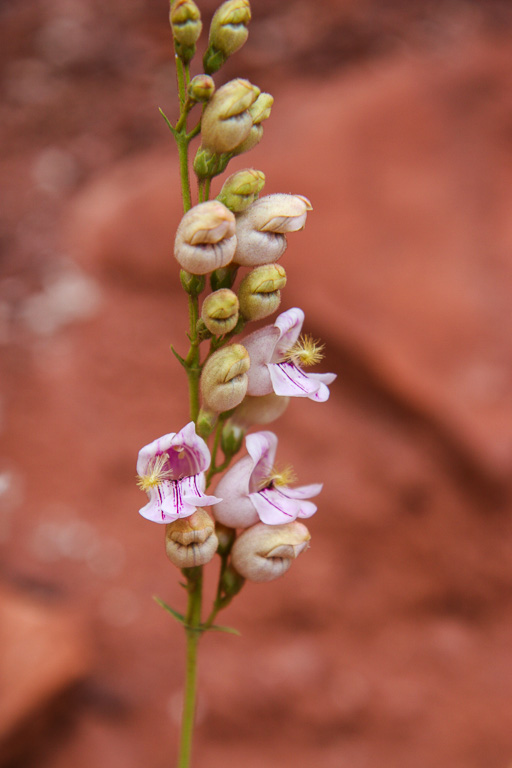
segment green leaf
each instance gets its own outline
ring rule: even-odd
[[[219,625],[212,625],[207,629],[209,630],[213,630],[241,636],[241,633],[236,629],[231,627]]]
[[[156,596],[153,596],[153,598],[157,604],[176,619],[180,623],[186,627],[186,620],[183,615],[172,608],[162,600]]]
[[[180,363],[186,370],[188,366],[186,362],[183,357],[181,357],[177,351],[176,351],[172,345],[171,344],[170,348],[172,352]]]
[[[158,109],[160,113],[164,119],[167,125],[173,134],[174,135],[176,136],[176,131],[167,117],[161,108]]]

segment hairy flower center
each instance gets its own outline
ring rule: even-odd
[[[260,483],[259,491],[270,487],[286,487],[293,483],[297,479],[294,471],[292,465],[287,465],[280,469],[275,466],[272,467]]]
[[[156,487],[166,480],[173,480],[173,473],[171,469],[164,469],[168,461],[168,457],[165,453],[157,456],[149,462],[146,474],[137,476],[137,484],[140,489],[147,492],[152,488]]]
[[[309,335],[301,335],[292,347],[285,353],[285,360],[293,363],[298,366],[305,367],[315,365],[323,359],[324,355],[323,353],[324,345],[318,340]]]

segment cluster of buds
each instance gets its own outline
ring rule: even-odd
[[[227,600],[239,591],[245,579],[261,583],[280,577],[309,545],[310,535],[303,520],[312,516],[318,507],[310,500],[321,492],[321,483],[297,486],[291,468],[275,468],[278,438],[272,431],[253,431],[277,420],[294,397],[325,403],[334,374],[307,371],[322,359],[323,345],[309,335],[302,335],[304,312],[296,307],[286,310],[268,324],[251,331],[246,325],[269,317],[278,311],[288,278],[280,260],[287,248],[287,235],[302,230],[312,206],[305,196],[285,193],[262,196],[266,174],[250,167],[228,176],[215,199],[209,199],[210,181],[225,169],[232,157],[252,149],[263,137],[262,123],[269,118],[274,98],[243,78],[234,79],[217,88],[211,76],[246,42],[251,14],[248,0],[228,0],[213,15],[202,73],[190,79],[188,70],[201,29],[200,13],[193,0],[172,0],[170,16],[176,54],[183,68],[180,118],[173,132],[183,147],[200,131],[200,145],[193,163],[198,182],[198,204],[188,204],[175,236],[174,255],[181,269],[180,278],[191,306],[189,337],[191,344],[187,357],[177,356],[186,370],[191,390],[191,421],[178,432],[167,434],[141,449],[137,466],[139,487],[148,494],[148,503],[139,511],[144,517],[166,526],[166,554],[175,565],[185,570],[206,564],[217,554],[222,558],[220,593]],[[187,133],[187,116],[196,104],[203,104],[199,131]],[[207,490],[212,479],[223,472],[213,494]],[[245,444],[245,455],[230,463]],[[206,444],[214,431],[212,452]]]

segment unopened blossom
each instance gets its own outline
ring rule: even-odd
[[[274,100],[271,94],[267,93],[260,93],[260,94],[249,110],[253,123],[251,130],[245,140],[233,150],[234,155],[242,154],[251,150],[260,142],[263,136],[263,127],[261,123],[270,117],[271,110]]]
[[[241,403],[247,391],[248,381],[247,373],[250,366],[250,359],[244,346],[240,344],[231,344],[213,353],[207,360],[202,371],[200,381],[200,388],[203,408],[214,413],[219,413],[230,410]]]
[[[233,545],[231,556],[232,565],[239,574],[250,581],[261,583],[271,581],[283,575],[290,567],[294,559],[307,549],[311,538],[308,529],[301,523],[296,521],[282,525],[270,526],[259,523],[242,532]]]
[[[175,257],[184,270],[195,275],[204,275],[231,262],[236,247],[235,220],[234,214],[219,201],[211,200],[192,207],[182,218],[176,234],[174,250]]]
[[[260,92],[258,88],[245,79],[238,78],[230,81],[216,90],[212,97],[205,107],[201,122],[202,148],[218,155],[230,152],[243,141],[249,134],[253,124],[252,118],[248,110],[257,98]]]
[[[280,264],[266,264],[257,267],[247,274],[240,284],[238,294],[240,313],[245,320],[252,321],[260,320],[272,314],[278,309],[281,299],[281,290],[286,286],[286,272]]]
[[[265,182],[265,174],[261,171],[251,168],[238,171],[228,177],[222,187],[217,199],[235,213],[240,213],[248,208],[257,198],[264,186]]]
[[[276,262],[287,248],[286,233],[298,231],[304,228],[308,211],[313,209],[308,199],[300,195],[280,194],[271,194],[258,199],[246,210],[237,217],[236,222],[237,244],[233,261],[239,265],[248,266],[255,266]]]
[[[213,520],[204,509],[199,508],[191,515],[185,518],[179,518],[166,526],[166,555],[177,567],[185,568],[198,566],[206,564],[212,560],[217,550],[218,541]]]
[[[177,433],[169,433],[142,448],[139,454],[137,464],[138,486],[148,494],[149,502],[138,511],[144,517],[157,523],[166,524],[178,519],[192,515],[198,507],[208,506],[221,501],[217,496],[205,495],[205,471],[210,467],[210,452],[204,440],[196,434],[194,422],[191,422]]]
[[[216,491],[223,499],[214,506],[214,515],[217,520],[227,526],[238,528],[246,528],[260,521],[268,525],[281,525],[299,518],[310,518],[317,510],[316,504],[307,500],[319,494],[323,484],[314,484],[298,487],[289,487],[294,478],[289,468],[282,470],[276,469],[274,464],[278,441],[276,435],[268,430],[247,435],[245,443],[248,455],[235,463],[219,482]]]
[[[249,36],[247,27],[251,19],[249,0],[226,0],[216,11],[212,19],[209,35],[209,45],[203,60],[205,71],[211,74],[217,71],[228,57],[232,55],[243,46]]]
[[[249,378],[247,394],[258,396],[265,395],[273,391],[279,396],[305,397],[318,402],[325,402],[329,397],[328,385],[335,380],[337,374],[329,373],[322,374],[306,372],[303,368],[321,361],[323,346],[309,336],[301,336],[301,331],[304,320],[304,312],[298,308],[293,308],[279,315],[274,323],[254,332],[242,341],[250,356],[251,364],[248,374]]]
[[[237,295],[229,289],[224,288],[216,291],[210,294],[204,299],[201,310],[201,317],[207,329],[214,335],[219,336],[228,333],[234,329],[238,321],[239,311],[239,303]]]

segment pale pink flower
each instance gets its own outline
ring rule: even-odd
[[[249,354],[251,364],[248,373],[249,381],[247,395],[261,396],[274,392],[278,395],[287,396],[305,397],[318,402],[325,402],[329,397],[328,385],[334,381],[336,374],[332,373],[321,374],[305,372],[301,366],[321,359],[321,348],[313,340],[299,338],[304,320],[304,312],[298,308],[292,308],[279,315],[274,323],[254,332],[244,339],[243,343]]]
[[[213,507],[214,516],[220,522],[230,527],[245,528],[260,521],[269,525],[279,525],[293,521],[297,518],[307,518],[313,515],[317,508],[315,504],[306,500],[320,493],[323,484],[314,484],[294,488],[288,487],[288,482],[292,480],[289,469],[281,472],[275,470],[274,463],[278,440],[275,434],[268,430],[247,435],[246,440],[247,455],[233,465],[220,481],[216,491],[223,499]]]
[[[138,511],[143,517],[158,523],[166,524],[193,514],[197,508],[212,505],[221,500],[215,496],[204,495],[205,477],[204,472],[210,465],[210,452],[204,440],[196,434],[194,422],[191,422],[178,432],[165,435],[142,448],[139,454],[137,463],[138,483],[139,487],[147,492],[150,501]]]

